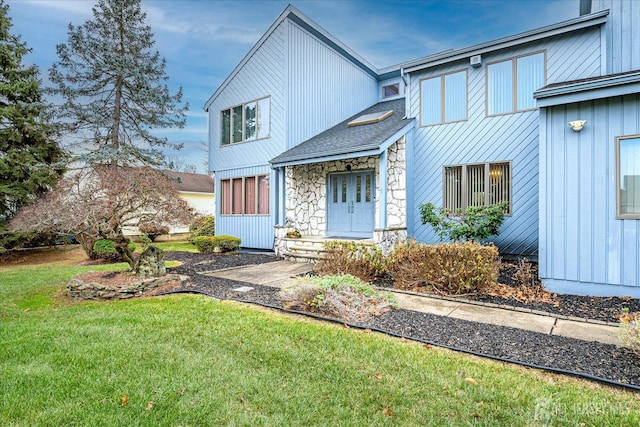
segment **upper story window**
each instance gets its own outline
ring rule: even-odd
[[[223,146],[241,142],[256,140],[268,137],[270,132],[270,97],[265,97],[226,109],[221,111],[221,145]]]
[[[421,126],[466,120],[467,116],[467,71],[463,70],[434,77],[420,80],[421,104]]]
[[[504,214],[511,214],[511,162],[500,162],[498,163],[487,163],[445,166],[443,172],[443,206],[453,211],[464,211],[471,206],[488,206],[507,201],[509,205],[508,211]]]
[[[544,86],[546,81],[545,52],[538,52],[502,61],[488,64],[486,73],[487,85],[487,94],[486,98],[487,106],[487,115],[494,115],[535,109],[534,91]]]
[[[640,219],[640,135],[619,137],[616,140],[616,147],[617,203],[617,217],[623,219]]]
[[[394,97],[399,95],[400,93],[400,88],[399,83],[393,83],[395,84],[386,85],[382,87],[382,99]]]

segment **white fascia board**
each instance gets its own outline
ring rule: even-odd
[[[408,73],[452,62],[473,56],[519,45],[562,34],[598,25],[604,24],[607,20],[609,9],[592,14],[586,15],[566,21],[499,39],[476,45],[456,50],[448,51],[405,63],[403,68]]]

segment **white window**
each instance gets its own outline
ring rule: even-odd
[[[499,62],[488,64],[486,76],[487,80],[487,115],[494,115],[535,109],[535,101],[532,93],[545,85],[546,78],[545,73],[545,52],[539,52],[532,54],[526,55]]]
[[[270,130],[270,98],[268,97],[252,101],[227,109],[221,111],[221,145],[224,146],[241,142],[265,138],[269,136]]]
[[[500,162],[496,163],[487,163],[445,166],[443,172],[443,207],[455,211],[464,211],[471,206],[486,206],[500,203],[505,201],[509,203],[507,214],[511,214],[511,167],[510,162]]]
[[[640,219],[640,135],[633,136],[617,137],[616,143],[617,203],[617,217],[623,219]]]
[[[467,72],[464,70],[421,80],[420,84],[421,96],[421,126],[466,120],[467,116]]]

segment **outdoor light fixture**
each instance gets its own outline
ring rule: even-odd
[[[582,130],[584,126],[587,122],[586,120],[575,120],[567,123],[571,127],[573,131],[578,132]]]

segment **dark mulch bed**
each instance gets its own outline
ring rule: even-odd
[[[389,312],[368,322],[365,326],[432,343],[528,364],[575,372],[625,384],[640,386],[640,357],[628,350],[612,345],[532,332],[514,328],[483,324],[401,309]],[[258,264],[275,261],[274,256],[258,254],[240,254],[220,256],[169,252],[166,259],[184,262],[181,266],[169,269],[172,272],[189,275],[190,279],[183,287],[172,291],[203,293],[219,299],[232,299],[282,307],[277,288],[206,276],[198,273],[243,265]],[[567,296],[561,298],[558,307],[538,303],[526,304],[520,302],[519,306],[574,316],[595,316],[601,319],[616,320],[607,316],[625,306],[632,308],[639,307],[638,300],[630,299]],[[241,286],[251,286],[253,290],[246,293],[232,290]],[[485,300],[494,302],[502,299],[493,297]],[[516,305],[516,301],[509,300],[509,304]]]

